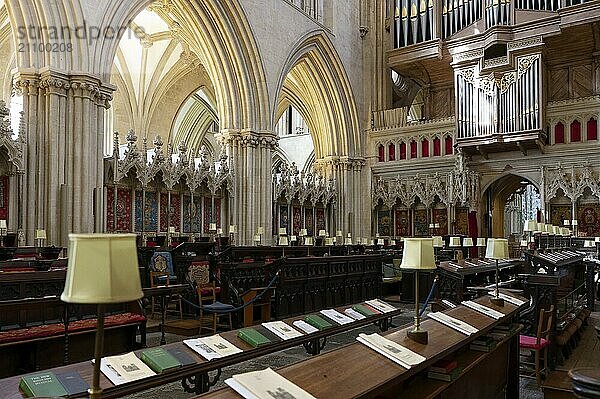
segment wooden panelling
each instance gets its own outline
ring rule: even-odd
[[[587,97],[593,95],[593,78],[592,67],[591,63],[586,65],[574,66],[571,69],[570,80],[572,92],[571,95],[572,98]]]
[[[569,86],[568,82],[569,78],[569,72],[568,68],[559,68],[550,70],[549,69],[548,88],[549,101],[557,101],[567,99],[569,98]]]

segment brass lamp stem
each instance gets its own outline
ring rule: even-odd
[[[90,399],[100,399],[102,396],[102,390],[99,383],[100,377],[100,365],[103,352],[104,334],[104,317],[105,305],[101,304],[98,304],[97,309],[97,325],[95,341],[95,359],[93,373],[93,385],[88,391]]]
[[[420,324],[419,305],[419,280],[418,271],[415,271],[415,331],[419,331],[420,329]]]

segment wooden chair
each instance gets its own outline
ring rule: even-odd
[[[197,285],[197,290],[200,308],[200,324],[199,335],[202,335],[203,329],[209,329],[212,335],[216,334],[217,330],[217,327],[225,327],[230,330],[233,329],[232,322],[232,316],[230,311],[235,307],[229,304],[224,304],[216,300],[216,291],[214,282]],[[218,318],[227,316],[228,324],[218,324]],[[205,316],[209,317],[211,322],[208,328],[204,326],[204,320]]]
[[[169,272],[155,271],[150,271],[150,283],[152,289],[159,286],[169,286],[171,281]],[[181,295],[175,294],[170,297],[170,303],[175,303],[175,311],[179,313],[180,318],[183,319],[182,308],[182,300]],[[156,307],[158,304],[154,296],[152,296],[151,301],[151,316],[153,316],[155,312]],[[164,305],[166,306],[162,310],[165,317],[168,307],[169,303]]]
[[[540,309],[540,313],[537,330],[537,334],[535,337],[523,335],[520,335],[520,349],[533,350],[535,354],[534,358],[535,376],[538,387],[541,385],[541,375],[542,373],[546,374],[548,370],[548,351],[550,344],[550,335],[554,313],[554,305],[552,305],[549,310]],[[543,350],[543,357],[544,367],[540,369],[540,355]],[[532,363],[522,361],[521,363],[531,365]],[[525,374],[526,377],[531,377],[531,375]]]

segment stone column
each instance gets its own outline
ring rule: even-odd
[[[86,233],[102,231],[104,218],[103,185],[103,172],[104,109],[108,108],[114,88],[89,75],[73,75],[48,69],[38,71],[20,70],[16,76],[16,88],[23,94],[24,112],[24,134],[27,142],[26,155],[26,172],[23,178],[24,229],[26,244],[33,245],[35,229],[44,228],[49,236],[45,244],[67,246],[69,233]]]
[[[217,135],[222,146],[226,149],[234,176],[234,195],[232,201],[232,223],[238,226],[238,245],[253,245],[252,239],[259,226],[263,227],[265,233],[262,239],[263,245],[270,245],[272,241],[273,212],[272,207],[272,151],[276,147],[278,140],[277,136],[271,132],[237,131],[231,130],[224,130]]]

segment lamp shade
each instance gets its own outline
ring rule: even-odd
[[[451,237],[450,240],[449,246],[452,247],[460,247],[461,245],[461,241],[460,237]]]
[[[311,237],[306,237],[305,240],[304,244],[308,246],[313,246],[314,244],[313,238]]]
[[[336,232],[336,236],[338,237],[342,237],[343,236],[343,232],[341,230],[337,230]]]
[[[3,220],[0,220],[0,229],[7,229],[7,221],[5,219],[1,219]]]
[[[381,239],[381,238],[377,240],[377,245],[381,246],[385,245],[384,240],[385,239]]]
[[[280,236],[279,239],[278,245],[283,246],[287,246],[289,245],[288,238],[287,236]]]
[[[486,239],[484,238],[477,238],[477,245],[475,246],[480,247],[486,247]]]
[[[403,255],[402,262],[400,267],[406,269],[431,270],[436,269],[435,258],[434,260],[433,238],[405,238],[404,243]]]
[[[463,246],[466,247],[472,247],[473,245],[473,239],[470,237],[468,237],[463,239]]]
[[[433,244],[434,248],[440,248],[444,246],[444,242],[442,236],[434,236],[432,237],[433,241]]]
[[[260,235],[264,235],[264,227],[261,226],[257,228],[257,234]]]
[[[544,223],[539,223],[538,221],[537,226],[537,231],[536,229],[535,233],[541,233],[545,230]]]
[[[279,234],[280,236],[287,235],[287,229],[285,228],[279,228]]]
[[[435,224],[431,223],[430,222],[429,227],[430,229],[434,229],[435,228]]]
[[[570,220],[566,219],[564,220],[563,221],[563,225],[566,226],[570,226]]]
[[[600,243],[600,237],[595,237],[595,241],[596,243]]]
[[[352,238],[352,234],[350,233],[348,233],[347,236],[347,238]]]
[[[216,231],[217,229],[216,223],[210,223],[209,226],[209,231]]]
[[[552,226],[554,235],[562,235],[561,228],[558,226],[554,226],[554,225]]]
[[[255,242],[260,242],[261,240],[261,236],[257,234],[258,235],[254,235],[253,240]]]
[[[223,233],[223,229],[222,228],[218,228],[217,230],[217,234],[220,235],[224,234]]]
[[[301,228],[299,235],[302,237],[307,235],[307,229],[303,228],[302,230]]]
[[[229,232],[230,234],[234,234],[237,233],[237,226],[235,225],[230,225],[229,228]]]
[[[40,230],[35,230],[35,239],[45,239],[47,238],[46,231],[43,229],[38,229]]]
[[[136,235],[132,234],[70,234],[69,257],[64,290],[60,299],[68,303],[97,304],[123,303],[140,299],[143,295],[141,287],[136,248]]]
[[[525,223],[524,230],[526,232],[532,232],[537,230],[537,221],[533,220],[529,220]]]
[[[578,226],[578,220],[574,219],[571,221],[571,225],[574,226]]]
[[[344,244],[345,245],[352,245],[352,238],[350,237],[348,238],[346,238]]]
[[[527,247],[528,245],[528,241],[526,240],[521,240],[520,242],[520,246],[523,247]]]
[[[324,230],[319,230],[319,236],[321,237],[325,237],[326,235],[326,231]]]
[[[562,228],[561,229],[561,235],[564,236],[569,236],[570,234],[570,232],[568,228],[564,227]]]
[[[587,248],[594,248],[595,246],[595,242],[591,240],[586,240],[584,243],[584,247]]]
[[[509,258],[508,249],[508,239],[498,239],[490,238],[487,243],[486,252],[486,258],[493,259],[505,259]]]
[[[334,242],[332,238],[326,238],[325,241],[325,245],[327,246],[331,246],[335,243]]]
[[[290,237],[290,242],[297,242],[297,236],[293,235]]]

